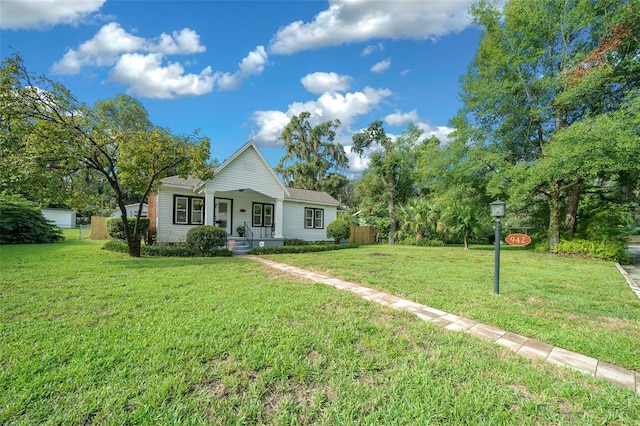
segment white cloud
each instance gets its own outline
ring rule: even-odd
[[[430,138],[432,136],[436,136],[440,140],[442,144],[446,144],[449,139],[449,134],[456,129],[450,127],[444,126],[434,126],[427,123],[421,122],[417,122],[416,126],[423,131],[423,138],[426,139]]]
[[[141,97],[160,98],[171,98],[185,96],[197,96],[211,92],[217,83],[220,90],[234,90],[248,77],[262,73],[267,63],[267,54],[264,46],[258,46],[239,63],[237,71],[233,73],[213,72],[208,66],[197,74],[186,73],[183,63],[177,62],[168,62],[167,57],[171,55],[185,55],[206,52],[206,47],[200,44],[200,36],[193,30],[186,28],[170,33],[161,33],[158,37],[149,39],[137,36],[127,32],[116,21],[105,25],[90,39],[81,44],[76,50],[70,49],[52,68],[52,73],[72,75],[78,74],[84,67],[112,68],[109,76],[111,81],[129,86],[127,92]]]
[[[379,50],[380,51],[384,51],[384,47],[381,42],[376,45],[369,45],[364,48],[360,56],[367,56]]]
[[[399,74],[404,77],[404,76],[408,75],[411,71],[411,69],[406,69],[404,70]]]
[[[284,112],[273,110],[267,111],[257,111],[252,114],[252,120],[257,124],[258,128],[257,132],[253,132],[251,138],[258,144],[266,146],[278,146],[280,142],[278,140],[283,130],[289,122],[291,117]]]
[[[199,35],[188,27],[179,31],[175,31],[170,35],[163,33],[156,39],[149,40],[127,33],[118,23],[112,22],[102,27],[93,38],[81,44],[77,50],[71,49],[64,55],[62,59],[53,65],[52,71],[57,74],[65,74],[74,75],[80,72],[81,68],[86,66],[99,67],[108,67],[116,63],[121,55],[127,53],[161,53],[166,55],[189,54],[204,52],[206,48],[199,43]]]
[[[214,84],[214,78],[210,67],[205,68],[200,74],[185,74],[184,68],[178,63],[171,63],[166,66],[162,66],[163,56],[158,53],[152,53],[145,55],[134,53],[127,53],[120,57],[111,72],[110,79],[115,82],[130,86],[126,93],[142,97],[153,98],[170,98],[201,95],[212,91]]]
[[[76,24],[80,22],[89,15],[99,10],[106,0],[41,0],[37,1],[27,0],[0,0],[0,29],[7,29],[43,28],[59,24]]]
[[[418,116],[417,111],[415,109],[407,113],[404,113],[397,111],[384,117],[384,122],[392,126],[401,126],[408,123],[414,123],[418,121]]]
[[[358,176],[362,174],[368,167],[370,159],[366,156],[361,157],[357,154],[352,151],[352,146],[344,146],[345,152],[349,161],[348,172],[352,175]]]
[[[338,119],[342,122],[341,129],[348,129],[356,116],[363,115],[369,112],[393,92],[387,89],[374,89],[366,86],[362,91],[344,94],[336,93],[324,93],[316,101],[298,102],[291,103],[286,112],[276,111],[255,111],[251,119],[257,124],[258,130],[253,133],[252,138],[257,144],[265,146],[280,146],[279,136],[292,117],[306,111],[310,113],[309,121],[311,125],[315,126],[323,122]]]
[[[471,24],[467,11],[475,0],[438,1],[389,0],[370,1],[354,0],[329,0],[329,8],[317,14],[312,22],[307,23],[297,21],[279,29],[270,42],[271,52],[278,54],[292,54],[299,51],[341,45],[346,43],[361,42],[377,38],[404,39],[427,39],[461,31]]]
[[[173,31],[171,36],[162,32],[157,42],[152,40],[148,45],[148,50],[160,52],[167,55],[185,54],[189,54],[205,52],[207,48],[200,44],[200,37],[196,32],[188,28],[184,28],[178,32],[179,31]]]
[[[301,82],[308,91],[315,94],[320,94],[328,92],[343,91],[347,91],[352,80],[351,76],[343,75],[339,75],[334,72],[329,73],[321,72],[316,72],[307,75],[301,79]]]
[[[372,66],[370,70],[371,72],[380,73],[381,73],[389,69],[391,65],[391,61],[390,59],[386,59],[384,60],[379,62]]]
[[[232,74],[228,73],[217,73],[216,78],[220,90],[233,90],[238,88],[242,82],[252,75],[258,75],[262,73],[267,62],[268,58],[267,54],[263,46],[257,46],[255,50],[251,52],[240,62],[238,71]]]

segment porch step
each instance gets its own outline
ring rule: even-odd
[[[235,247],[233,253],[233,255],[246,255],[250,251],[251,247],[249,243],[245,238],[237,237],[235,238],[230,238],[230,240],[234,240],[235,242]]]

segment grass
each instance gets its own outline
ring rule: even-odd
[[[490,324],[625,367],[640,372],[640,302],[630,290],[612,262],[555,256],[517,248],[507,248],[501,251],[500,295],[493,294],[494,255],[493,246],[474,247],[466,252],[460,247],[424,247],[376,245],[362,247],[357,252],[341,253],[323,253],[315,255],[276,255],[269,258],[366,285],[439,309]]]
[[[59,244],[0,246],[0,424],[486,424],[634,424],[640,416],[640,398],[630,390],[546,363],[533,362],[470,335],[443,330],[402,312],[387,309],[324,285],[303,283],[252,261],[239,258],[134,258],[100,249],[102,242],[69,240]],[[368,256],[366,251],[353,251],[350,257]]]

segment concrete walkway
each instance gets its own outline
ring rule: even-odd
[[[431,322],[437,325],[452,331],[463,331],[494,342],[510,349],[514,352],[532,359],[542,359],[555,364],[571,368],[598,378],[604,379],[622,387],[632,389],[640,396],[640,373],[625,369],[606,362],[507,331],[469,319],[452,314],[401,298],[394,295],[365,287],[357,284],[255,256],[247,256],[253,260],[258,261],[273,268],[317,282],[332,286],[338,289],[350,291],[366,300],[375,302],[387,307],[406,310],[413,313],[422,320]]]

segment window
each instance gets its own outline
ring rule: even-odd
[[[323,224],[324,213],[323,209],[305,208],[305,225],[304,223],[305,228],[310,228],[321,229],[324,227]]]
[[[174,196],[174,224],[195,225],[200,225],[204,223],[204,198],[184,196]]]
[[[273,223],[274,209],[274,204],[258,203],[253,203],[252,225],[258,227],[272,227]]]

